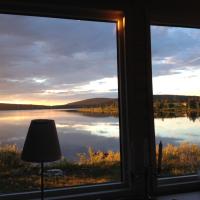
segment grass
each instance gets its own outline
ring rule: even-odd
[[[191,174],[197,173],[197,172],[200,168],[200,146],[196,145],[197,144],[192,144],[185,142],[183,142],[176,146],[171,144],[169,144],[163,148],[162,155],[162,168],[160,176],[164,177],[169,176],[177,176]],[[158,144],[156,147],[156,151],[157,161],[158,159]]]
[[[78,185],[94,184],[107,182],[120,181],[121,177],[120,162],[120,153],[111,151],[105,152],[99,151],[95,152],[92,148],[89,148],[87,153],[82,153],[78,154],[79,158],[78,162],[70,162],[64,157],[59,161],[51,163],[47,163],[45,166],[45,172],[49,169],[60,169],[64,171],[64,176],[58,177],[55,176],[51,177],[45,176],[45,188],[51,188],[66,187]],[[37,190],[40,188],[40,178],[39,174],[40,170],[40,164],[36,164],[24,162],[20,159],[20,150],[14,145],[7,145],[0,148],[0,194]],[[177,176],[197,173],[200,168],[200,148],[197,144],[182,143],[176,146],[169,144],[163,148],[162,169],[160,177]],[[158,158],[158,145],[156,148],[156,155]]]
[[[90,147],[87,154],[81,153],[79,155],[79,162],[70,162],[64,157],[59,161],[51,163],[47,163],[45,166],[45,171],[49,169],[60,169],[64,171],[64,176],[57,177],[55,176],[51,177],[45,176],[45,188],[65,187],[70,186],[102,183],[106,182],[119,181],[121,177],[120,170],[120,153],[111,151],[105,152],[100,151],[96,152]],[[14,145],[7,145],[0,148],[0,193],[22,192],[23,191],[38,190],[40,187],[40,165],[24,162],[20,158],[21,151]]]

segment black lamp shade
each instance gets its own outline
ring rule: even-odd
[[[58,138],[55,124],[54,120],[46,119],[34,119],[36,120],[32,120],[29,128],[28,132],[23,149],[21,156],[21,159],[25,161],[32,162],[50,162],[58,160],[61,158],[61,152]]]

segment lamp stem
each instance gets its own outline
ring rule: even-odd
[[[41,200],[44,200],[44,182],[43,177],[44,179],[43,175],[44,177],[44,164],[45,163],[41,162]]]

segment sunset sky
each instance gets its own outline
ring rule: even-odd
[[[200,77],[200,29],[186,28],[169,27],[159,26],[151,26],[151,35],[152,57],[153,79],[153,90],[154,94],[165,94],[188,95],[196,95],[200,96],[200,83],[199,85]]]
[[[4,102],[11,103],[41,104],[52,105],[65,104],[74,101],[96,97],[117,97],[117,60],[116,37],[116,27],[115,23],[96,22],[49,18],[22,16],[0,14],[0,44],[1,48],[0,55],[0,103]]]
[[[116,36],[116,27],[115,23],[98,22],[74,20],[37,17],[10,15],[0,14],[0,44],[1,48],[0,55],[0,103],[14,103],[37,104],[53,105],[64,104],[74,101],[96,97],[117,97],[117,59]],[[152,57],[153,79],[153,90],[154,94],[200,95],[200,84],[198,84],[200,79],[200,30],[189,28],[181,28],[157,26],[151,26]]]

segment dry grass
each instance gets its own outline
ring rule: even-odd
[[[170,144],[163,148],[162,167],[161,176],[174,176],[190,174],[196,173],[198,172],[196,171],[200,169],[200,146],[197,145],[184,142],[185,143],[182,143],[177,146]],[[158,159],[158,144],[156,148],[156,154]]]
[[[57,162],[51,163],[45,166],[45,170],[52,169],[60,169],[64,171],[64,176],[58,177],[45,177],[45,188],[66,187],[78,185],[93,184],[116,181],[119,181],[121,177],[120,164],[120,152],[115,152],[111,151],[105,152],[99,151],[95,152],[92,148],[88,148],[88,153],[80,153],[78,163],[70,162],[65,158],[64,158]],[[39,173],[40,169],[40,165],[24,162],[20,158],[20,150],[14,145],[8,145],[6,146],[0,147],[0,193],[6,193],[24,191],[36,190],[40,188],[40,178]],[[169,144],[163,148],[162,169],[160,176],[175,176],[196,173],[200,168],[200,148],[197,144],[183,143],[177,146]],[[158,145],[156,148],[156,154],[158,158]]]
[[[57,177],[55,176],[49,177],[45,176],[45,188],[53,188],[73,186],[77,185],[94,184],[115,181],[119,181],[121,177],[120,170],[120,153],[111,151],[105,152],[100,151],[96,152],[90,147],[87,154],[80,153],[79,156],[80,160],[76,163],[72,162],[68,162],[66,158],[64,158],[59,161],[52,163],[50,163],[45,166],[45,170],[52,169],[60,169],[64,171],[64,176]],[[0,148],[0,193],[20,192],[23,191],[38,190],[40,187],[40,178],[39,173],[40,169],[40,165],[24,162],[20,158],[20,152],[16,145],[8,145]]]
[[[120,162],[120,152],[114,152],[110,150],[111,151],[106,152],[98,151],[96,152],[92,149],[94,148],[89,147],[87,156],[85,153],[81,153],[77,156],[79,156],[79,164],[82,165],[96,165],[101,164],[103,163],[108,165],[112,164],[116,162]]]

